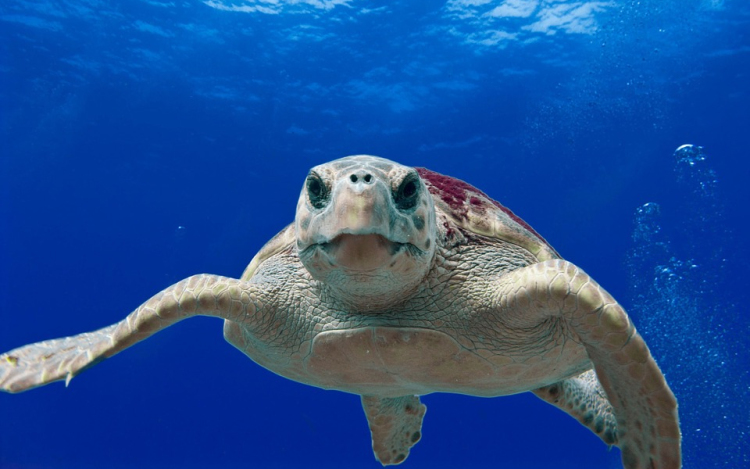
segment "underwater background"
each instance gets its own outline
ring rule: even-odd
[[[750,190],[750,3],[745,0],[643,0],[639,1],[471,0],[425,1],[317,0],[31,1],[4,0],[0,5],[0,353],[36,341],[94,330],[118,321],[157,291],[187,276],[204,272],[237,277],[264,242],[293,220],[297,198],[309,167],[348,154],[369,153],[458,177],[478,187],[525,219],[566,258],[585,269],[626,307],[663,370],[680,404],[685,468],[750,468],[748,237]],[[304,386],[277,376],[256,365],[224,341],[219,319],[195,318],[176,325],[75,378],[67,389],[58,383],[17,395],[0,394],[0,468],[378,468],[358,396]],[[621,468],[620,455],[572,418],[528,393],[493,399],[443,394],[422,397],[428,408],[421,438],[403,468]]]

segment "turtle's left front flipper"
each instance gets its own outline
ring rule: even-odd
[[[554,260],[539,263],[515,270],[500,277],[493,299],[494,315],[508,326],[523,329],[538,326],[546,321],[561,320],[574,333],[573,338],[583,344],[596,372],[596,376],[611,407],[592,401],[573,399],[572,405],[588,405],[606,421],[607,414],[613,413],[616,421],[616,431],[611,435],[601,435],[605,441],[612,438],[621,449],[623,466],[627,469],[678,469],[681,465],[681,442],[676,400],[648,349],[623,309],[606,291],[575,265],[563,260]],[[600,388],[584,381],[569,380],[572,388],[563,390],[568,398],[577,393],[595,391]],[[548,400],[554,396],[543,395],[544,388],[536,394]]]
[[[0,355],[0,390],[15,393],[63,379],[68,383],[72,378],[84,370],[165,328],[183,319],[198,315],[211,316],[240,321],[255,314],[261,301],[261,293],[255,285],[234,279],[212,275],[196,275],[170,286],[150,299],[119,323],[88,333],[26,345]]]

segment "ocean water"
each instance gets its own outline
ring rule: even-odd
[[[663,370],[680,404],[685,468],[750,468],[748,261],[750,89],[750,4],[743,0],[653,0],[631,1],[494,0],[404,1],[321,0],[5,1],[0,4],[0,352],[36,341],[93,330],[118,321],[153,294],[186,276],[203,272],[237,277],[263,243],[294,219],[297,196],[310,166],[350,154],[369,153],[458,177],[478,187],[520,215],[569,260],[584,268],[626,307]],[[377,468],[359,397],[288,381],[256,365],[224,341],[219,319],[195,318],[176,325],[76,377],[66,389],[60,382],[17,395],[0,394],[0,469],[313,467],[318,468]],[[446,394],[427,395],[423,437],[402,467],[619,468],[621,455],[568,416],[529,394],[490,399]]]

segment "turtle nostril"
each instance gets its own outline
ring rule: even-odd
[[[364,182],[365,184],[369,184],[373,181],[373,177],[371,174],[367,173],[362,174],[360,171],[357,175],[357,173],[350,174],[349,178],[352,183]]]
[[[373,176],[369,173],[365,173],[364,171],[358,171],[349,175],[349,179],[352,183],[357,184],[371,184],[374,180]]]

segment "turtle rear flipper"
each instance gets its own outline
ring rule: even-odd
[[[426,411],[426,406],[420,402],[419,396],[412,395],[393,398],[380,398],[376,396],[362,396],[361,399],[363,408],[367,417],[372,437],[372,446],[376,457],[384,466],[401,464],[408,457],[411,447],[421,439],[421,433],[422,421]]]
[[[212,316],[234,320],[251,317],[260,301],[260,293],[255,285],[234,279],[212,275],[196,275],[170,286],[147,301],[120,322],[98,330],[73,336],[30,344],[0,355],[0,390],[13,393],[20,392],[63,379],[68,384],[72,378],[86,369],[167,327],[183,319],[197,315]]]
[[[617,425],[613,410],[602,387],[592,369],[577,376],[531,391],[538,397],[559,408],[575,418],[598,436],[608,445],[617,445]]]

